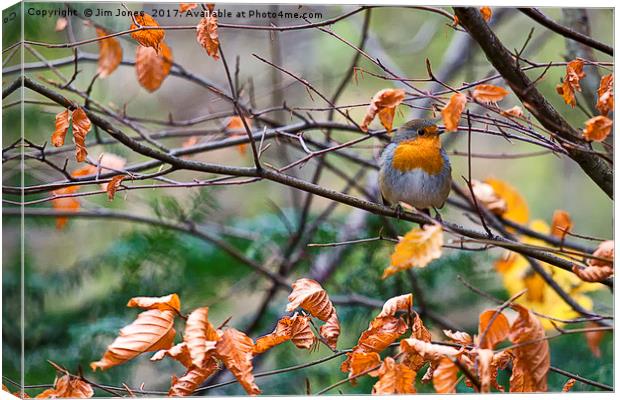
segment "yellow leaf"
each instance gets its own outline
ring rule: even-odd
[[[254,343],[251,339],[243,333],[233,328],[229,328],[224,331],[216,346],[216,356],[223,362],[226,367],[235,377],[246,391],[249,395],[259,395],[261,391],[254,381],[254,377],[252,373],[253,367],[252,363]]]
[[[508,335],[510,327],[507,318],[501,313],[496,314],[496,310],[492,309],[483,311],[479,316],[478,333],[480,342],[478,347],[485,349],[492,349],[499,343],[506,339]],[[495,317],[495,318],[491,324],[491,320]]]
[[[131,33],[131,37],[135,39],[139,44],[145,47],[151,47],[158,53],[160,49],[160,45],[163,41],[165,35],[165,31],[160,29],[147,29],[134,32]],[[144,13],[145,14],[135,16],[136,22],[142,27],[156,27],[160,25],[155,21],[151,15]],[[130,29],[132,30],[138,28],[138,26],[132,23]]]
[[[160,46],[161,50],[159,55],[152,47],[137,46],[135,67],[138,79],[140,85],[150,92],[157,90],[168,75],[171,68],[173,60],[172,53],[170,49],[165,42],[161,42]]]
[[[67,109],[56,115],[55,120],[55,130],[51,137],[51,142],[55,147],[59,147],[64,145],[65,138],[70,124],[69,120],[70,116],[70,111]]]
[[[605,140],[611,132],[612,129],[613,121],[605,116],[596,116],[586,121],[585,126],[582,133],[584,139],[588,141],[594,141],[601,142]]]
[[[416,375],[416,373],[404,364],[396,363],[391,357],[387,357],[383,362],[379,371],[379,379],[372,388],[372,395],[406,394],[416,393],[414,384]]]
[[[218,54],[219,50],[218,25],[216,14],[211,14],[207,17],[202,18],[197,26],[197,41],[207,52],[207,54],[216,60],[220,59]]]
[[[479,205],[483,205],[493,213],[497,215],[503,215],[507,210],[507,202],[498,195],[490,184],[478,181],[473,178],[471,182],[472,186],[472,190]]]
[[[389,134],[391,132],[395,108],[405,99],[405,91],[401,89],[383,89],[376,93],[372,98],[361,125],[361,129],[366,132],[374,118],[375,118],[378,113],[382,124]]]
[[[118,39],[111,37],[104,39],[98,41],[99,47],[98,73],[100,78],[104,78],[110,75],[118,66],[122,60],[122,48]],[[98,37],[103,37],[108,35],[108,32],[98,27],[97,26],[96,31]]]
[[[391,264],[383,273],[382,280],[398,272],[414,267],[424,268],[431,261],[440,257],[442,253],[443,239],[443,233],[441,225],[437,224],[426,225],[422,228],[414,228],[399,240],[391,257]]]
[[[506,219],[519,224],[526,224],[529,218],[529,210],[526,201],[516,189],[505,181],[493,178],[489,178],[484,181],[491,186],[497,196],[506,202],[506,211],[501,215]]]
[[[458,123],[460,119],[461,115],[465,108],[467,101],[467,96],[461,93],[456,93],[451,96],[449,101],[446,105],[441,112],[442,117],[445,127],[446,131],[450,132],[458,130]]]
[[[484,103],[495,103],[500,101],[510,93],[507,90],[501,87],[492,85],[485,84],[481,84],[476,86],[473,91],[472,96],[477,101]]]

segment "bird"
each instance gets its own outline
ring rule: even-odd
[[[449,195],[452,181],[450,161],[444,149],[439,136],[442,132],[437,125],[438,119],[413,119],[402,125],[393,135],[390,142],[383,151],[380,160],[379,185],[383,203],[387,205],[396,206],[397,213],[401,211],[400,202],[408,204],[430,216],[430,208],[434,208],[438,219],[442,219],[437,209],[442,208]]]

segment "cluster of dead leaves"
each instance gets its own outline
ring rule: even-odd
[[[441,257],[443,242],[443,230],[440,224],[428,224],[420,228],[412,228],[404,237],[399,237],[399,241],[396,245],[391,257],[390,265],[383,272],[382,280],[400,271],[406,270],[414,267],[423,268],[433,260]]]
[[[79,163],[85,161],[87,153],[85,145],[85,138],[91,127],[91,122],[86,113],[81,107],[77,107],[72,111],[67,109],[57,114],[55,118],[55,130],[52,134],[51,138],[51,142],[56,148],[64,145],[66,136],[70,125],[72,126],[73,140],[76,146],[76,159]]]
[[[360,128],[365,132],[367,132],[370,124],[378,114],[379,120],[389,134],[392,130],[394,117],[397,106],[402,103],[405,97],[405,91],[401,89],[383,89],[376,93],[372,98],[361,125]]]
[[[91,363],[91,368],[104,370],[124,363],[144,353],[156,352],[150,359],[156,361],[169,357],[181,363],[187,370],[181,378],[173,376],[169,396],[189,396],[211,375],[222,365],[232,373],[249,395],[259,395],[261,391],[254,381],[252,357],[288,341],[300,349],[312,349],[318,340],[311,328],[311,315],[326,323],[320,328],[320,339],[335,350],[340,330],[337,313],[325,290],[317,282],[310,279],[299,279],[293,285],[293,289],[289,296],[289,303],[286,308],[289,313],[300,308],[309,314],[296,312],[291,316],[283,316],[278,322],[273,332],[253,340],[244,333],[233,328],[215,328],[208,319],[209,307],[200,307],[191,312],[186,318],[182,341],[174,344],[176,333],[174,326],[175,318],[181,314],[181,304],[177,293],[158,298],[150,297],[137,297],[130,300],[126,306],[144,309],[131,324],[123,328],[116,339],[108,347],[101,360]]]

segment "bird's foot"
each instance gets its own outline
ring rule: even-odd
[[[435,212],[435,218],[440,224],[444,222],[443,221],[442,217],[437,208],[433,207],[433,209]]]
[[[394,207],[396,215],[396,218],[399,222],[401,218],[404,211],[402,207],[399,202],[397,203],[396,203]]]

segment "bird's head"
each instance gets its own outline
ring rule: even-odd
[[[415,141],[426,142],[435,142],[439,143],[439,135],[444,132],[436,125],[441,119],[414,119],[407,122],[400,127],[392,137],[392,142],[399,143],[404,141],[411,142]]]

